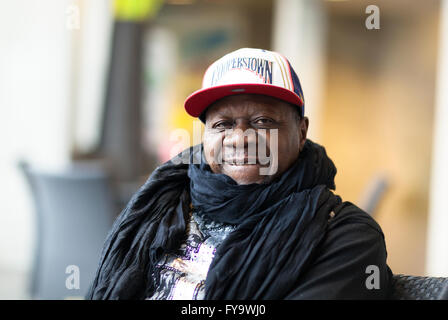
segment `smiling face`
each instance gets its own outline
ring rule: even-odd
[[[206,112],[204,138],[203,142],[205,157],[213,172],[225,174],[232,178],[239,184],[262,183],[268,183],[288,169],[298,157],[305,143],[308,126],[308,118],[300,119],[295,107],[285,102],[268,96],[249,94],[242,94],[229,96],[219,100],[210,106]],[[267,167],[272,167],[272,161],[278,161],[268,175],[263,170],[268,172]],[[269,157],[271,163],[266,163],[261,155]]]

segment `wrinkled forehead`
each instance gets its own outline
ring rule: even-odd
[[[211,119],[217,117],[224,116],[228,117],[247,116],[258,114],[264,114],[279,118],[287,117],[291,117],[291,111],[296,108],[296,107],[279,99],[263,95],[249,94],[242,94],[238,95],[234,95],[223,98],[210,105],[205,112],[204,119]]]

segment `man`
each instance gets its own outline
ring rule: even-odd
[[[366,213],[333,193],[336,169],[323,147],[307,139],[308,120],[304,115],[304,100],[299,80],[287,59],[277,53],[265,50],[244,48],[225,55],[210,66],[205,73],[202,88],[187,98],[185,106],[187,112],[205,123],[203,143],[188,149],[156,169],[118,218],[105,243],[98,270],[87,297],[92,299],[388,299],[393,274],[386,263],[387,255],[383,233],[377,223]]]

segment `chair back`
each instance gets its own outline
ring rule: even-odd
[[[36,236],[34,246],[34,259],[31,272],[30,291],[31,299],[54,299],[83,298],[86,293],[95,273],[104,241],[116,215],[115,202],[107,174],[103,171],[98,169],[81,169],[64,172],[50,173],[38,170],[22,164],[22,169],[28,181],[35,205]]]
[[[448,278],[442,277],[433,277],[415,276],[399,274],[393,276],[393,290],[392,299],[397,300],[448,300]]]

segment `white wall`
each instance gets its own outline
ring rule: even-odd
[[[17,161],[22,157],[36,165],[54,168],[66,164],[69,159],[70,141],[69,137],[70,79],[71,43],[74,31],[66,28],[66,10],[70,1],[54,0],[2,0],[0,4],[0,179],[0,273],[9,270],[24,272],[28,270],[31,259],[34,224],[33,205],[29,196],[27,186],[17,166]],[[8,293],[0,292],[3,299]],[[5,290],[3,285],[0,290]]]
[[[437,81],[436,102],[434,117],[434,129],[431,178],[429,201],[428,235],[427,248],[426,274],[433,276],[448,276],[448,204],[447,200],[448,192],[448,144],[447,140],[448,136],[448,1],[442,0],[441,5],[439,40],[438,75]]]
[[[113,1],[107,0],[77,0],[75,4],[79,3],[81,20],[79,30],[74,32],[74,54],[72,67],[73,97],[73,134],[74,146],[78,152],[89,152],[95,150],[99,143],[101,130],[101,125],[107,80],[113,25],[112,7]]]
[[[321,1],[309,0],[275,0],[274,5],[274,16],[272,37],[273,50],[276,51],[287,57],[298,76],[303,90],[305,105],[305,114],[310,120],[310,124],[308,132],[308,138],[318,142],[319,138],[324,88],[325,62],[325,38],[326,22],[325,11]]]

